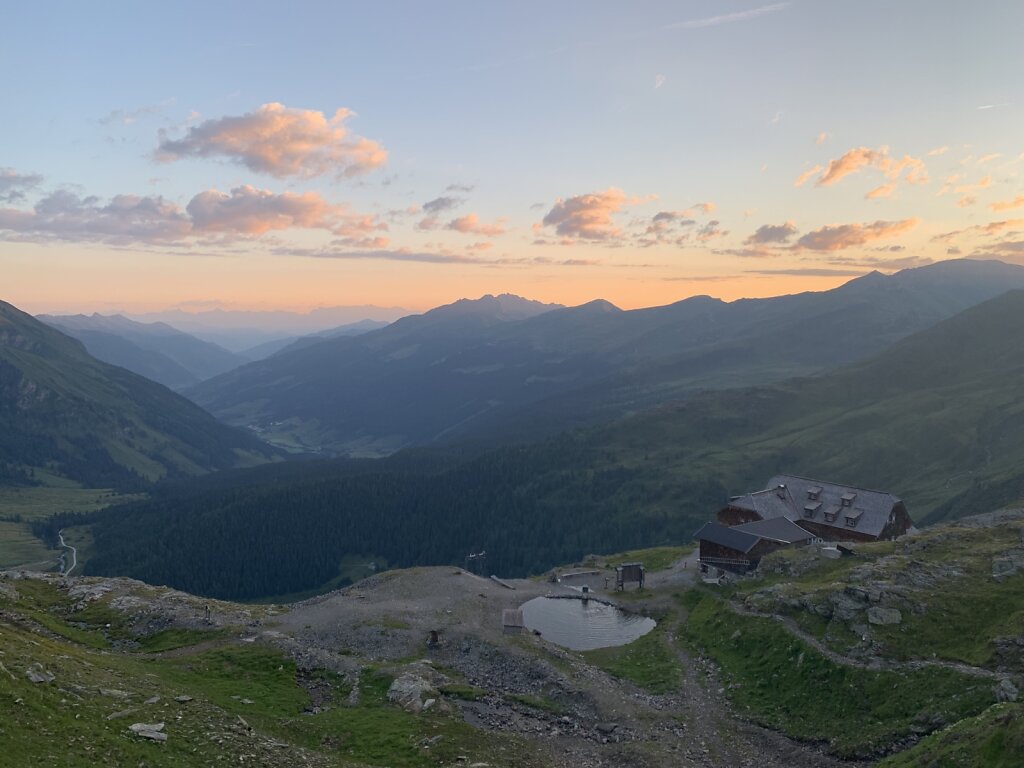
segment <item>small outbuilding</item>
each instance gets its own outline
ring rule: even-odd
[[[636,583],[639,589],[643,589],[645,582],[645,568],[642,562],[635,562],[631,563],[626,563],[616,566],[615,570],[616,574],[616,590],[624,590],[627,583]]]
[[[516,608],[503,609],[502,620],[504,634],[523,634],[525,627],[522,609]]]
[[[816,538],[807,531],[785,519],[754,522],[740,526],[730,527],[712,522],[705,524],[694,536],[699,542],[699,559],[703,569],[716,568],[730,572],[744,573],[757,567],[762,557],[771,552],[784,547],[806,545]]]

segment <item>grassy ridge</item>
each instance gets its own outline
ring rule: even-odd
[[[1000,704],[990,708],[980,715],[963,721],[927,737],[908,751],[891,757],[881,762],[878,768],[974,768],[979,765],[988,768],[1019,768],[1024,752],[1024,704]]]
[[[1024,625],[1024,571],[995,580],[992,575],[993,563],[1009,556],[1020,548],[1024,535],[1024,519],[1020,518],[985,527],[969,525],[939,526],[910,538],[858,547],[858,557],[832,561],[815,559],[812,552],[794,550],[774,553],[763,565],[768,574],[759,580],[741,582],[731,589],[732,596],[758,604],[765,598],[771,600],[764,609],[785,614],[841,652],[854,638],[840,620],[829,621],[805,606],[828,604],[830,596],[850,586],[861,587],[870,584],[899,593],[918,610],[910,610],[904,605],[900,624],[871,626],[871,635],[882,655],[900,660],[936,658],[992,668],[1000,666],[1024,671],[1024,654],[999,656],[999,643],[1006,641],[1011,648]],[[863,616],[850,621],[864,623]]]
[[[742,617],[724,608],[718,599],[702,590],[693,590],[684,597],[689,612],[684,635],[721,667],[731,698],[739,710],[758,722],[804,740],[828,742],[832,750],[845,757],[869,757],[888,750],[901,739],[933,729],[936,724],[952,723],[981,712],[994,702],[991,682],[945,670],[927,669],[913,672],[873,671],[837,665],[792,636],[772,620]]]
[[[113,650],[109,640],[119,641],[129,634],[125,618],[101,601],[70,615],[67,594],[49,583],[22,580],[3,583],[17,590],[17,599],[0,590],[0,664],[0,739],[3,765],[84,768],[100,763],[115,766],[159,765],[168,768],[221,764],[321,766],[392,766],[396,768],[427,768],[453,764],[459,756],[510,768],[544,765],[537,753],[512,738],[480,732],[438,709],[417,716],[388,704],[385,694],[393,678],[386,668],[366,667],[360,675],[358,705],[346,703],[352,686],[339,676],[321,669],[299,673],[293,661],[272,647],[237,642],[229,632],[170,629],[143,639],[136,653]],[[129,734],[128,724],[165,722],[168,740],[160,745]],[[319,700],[320,711],[314,713],[304,677],[316,678],[318,691],[329,690],[329,701]],[[31,683],[25,674],[31,667],[55,675],[51,683]],[[187,702],[174,701],[179,694],[191,697]]]

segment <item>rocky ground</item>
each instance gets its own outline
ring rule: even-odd
[[[0,597],[15,599],[19,584],[40,580],[62,590],[69,605],[69,618],[111,614],[105,631],[113,649],[138,652],[137,640],[171,630],[185,630],[212,638],[143,656],[171,658],[195,656],[213,648],[246,644],[277,647],[296,661],[298,681],[309,692],[311,712],[339,705],[320,671],[331,670],[349,691],[345,705],[358,705],[360,675],[384,667],[394,679],[387,694],[393,705],[418,714],[434,709],[486,733],[516,736],[534,746],[540,763],[555,766],[817,766],[834,764],[821,751],[741,721],[731,714],[712,664],[679,651],[686,681],[677,692],[656,695],[591,665],[579,654],[560,648],[531,633],[508,635],[502,628],[502,612],[541,594],[579,594],[571,588],[545,580],[495,581],[455,568],[425,568],[379,574],[346,589],[290,606],[247,606],[202,598],[126,579],[64,578],[42,574],[9,571],[0,578]],[[629,598],[629,611],[655,610],[669,591],[693,582],[693,562],[681,561],[651,578],[645,599]],[[129,723],[136,738],[162,742],[168,738],[155,712],[151,722]],[[43,664],[24,672],[42,684],[51,683]],[[29,622],[25,617],[6,611],[0,621]],[[60,639],[41,625],[30,621],[34,632]],[[265,750],[275,750],[278,741],[265,737]],[[132,714],[145,715],[146,708],[135,706]]]
[[[578,654],[563,649],[531,634],[510,637],[502,632],[502,609],[516,607],[538,595],[577,594],[573,589],[545,580],[508,580],[501,583],[454,568],[423,568],[374,576],[344,590],[296,605],[273,621],[274,627],[261,635],[284,646],[307,666],[327,665],[351,676],[362,662],[337,649],[356,649],[359,657],[399,663],[423,651],[426,658],[398,666],[399,676],[421,681],[422,699],[411,706],[420,706],[446,684],[456,680],[482,692],[472,700],[455,699],[451,703],[468,723],[482,730],[520,734],[542,745],[553,766],[820,766],[839,765],[813,745],[798,744],[778,734],[738,720],[729,708],[710,662],[681,653],[686,682],[678,693],[655,695],[586,663]],[[696,559],[693,555],[649,576],[645,600],[629,599],[628,610],[655,611],[673,590],[692,585],[696,576]],[[431,631],[438,632],[437,646],[427,646]],[[604,578],[589,579],[595,590]],[[545,702],[545,709],[522,702]],[[615,600],[614,591],[602,596]]]

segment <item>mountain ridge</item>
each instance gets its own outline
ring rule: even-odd
[[[237,355],[216,344],[202,340],[164,323],[141,323],[119,315],[93,315],[39,315],[38,319],[83,342],[90,354],[104,362],[121,367],[174,389],[179,390],[228,371],[248,362],[248,358]]]
[[[963,261],[880,276],[865,276],[830,291],[727,302],[699,295],[667,306],[624,311],[599,302],[553,309],[520,319],[503,320],[498,313],[464,301],[409,317],[354,339],[336,340],[235,370],[191,388],[186,394],[231,424],[258,427],[269,440],[329,454],[383,455],[404,447],[462,440],[490,442],[530,439],[577,426],[597,423],[706,389],[742,386],[814,373],[874,354],[893,342],[1012,287],[1024,287],[1024,268],[1000,263]]]
[[[82,343],[4,302],[0,302],[0,465],[9,482],[31,483],[34,472],[49,473],[96,487],[136,487],[165,476],[183,476],[269,460],[276,452],[250,436],[221,424],[197,406],[155,382],[91,357]]]

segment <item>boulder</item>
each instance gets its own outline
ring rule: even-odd
[[[165,726],[163,722],[153,724],[141,723],[135,723],[129,726],[129,731],[140,737],[159,742],[165,742],[168,738],[166,733],[162,732]]]
[[[870,624],[879,625],[895,625],[902,623],[902,615],[899,609],[891,608],[887,608],[879,606],[873,606],[868,609],[868,620]]]
[[[1008,679],[1003,679],[995,686],[994,691],[995,698],[1000,702],[1013,702],[1018,700],[1019,694],[1018,688]]]
[[[29,681],[36,684],[43,683],[49,683],[56,679],[54,675],[46,670],[40,663],[35,663],[26,670],[25,674]]]
[[[994,579],[999,580],[1013,576],[1024,569],[1024,549],[1007,551],[1001,556],[993,559],[992,566],[992,575]]]
[[[432,683],[425,678],[410,672],[402,675],[394,680],[388,690],[387,695],[388,700],[408,711],[417,713],[423,710],[425,701],[431,699],[436,699],[440,694]]]
[[[829,597],[833,607],[832,615],[836,618],[843,621],[848,621],[854,618],[865,608],[865,604],[843,592],[831,593]]]

